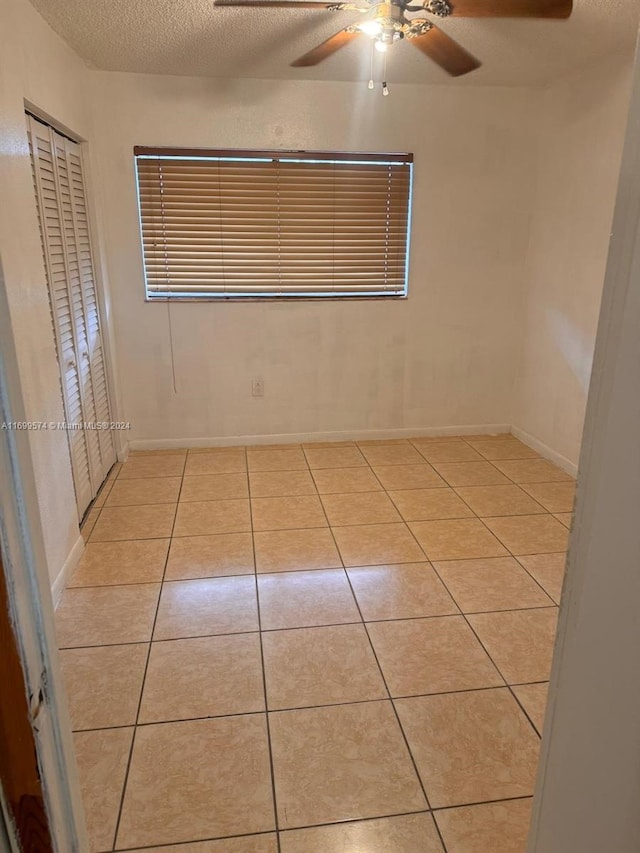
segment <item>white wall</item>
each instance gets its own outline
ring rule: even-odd
[[[105,244],[120,364],[126,365],[121,384],[124,416],[132,422],[131,440],[187,439],[510,423],[514,367],[519,344],[518,315],[535,161],[536,91],[517,89],[394,86],[388,99],[360,84],[270,81],[227,81],[93,72],[91,84]],[[416,158],[409,299],[405,302],[175,304],[171,307],[177,386],[173,391],[167,305],[145,304],[133,166],[133,145],[412,151]],[[265,379],[265,398],[251,398],[251,378]]]
[[[83,137],[89,135],[89,118],[84,109],[83,79],[85,67],[75,54],[59,39],[25,0],[0,0],[0,249],[11,322],[15,339],[26,415],[32,421],[64,421],[62,402],[32,179],[24,113],[25,98]],[[47,431],[31,433],[30,442],[50,578],[54,582],[78,539],[78,524],[67,440],[64,432]]]
[[[551,86],[543,95],[540,126],[538,132],[538,176],[533,208],[523,308],[524,329],[521,360],[515,387],[513,423],[572,464],[577,464],[580,445],[602,290],[627,113],[633,55],[623,55]]]

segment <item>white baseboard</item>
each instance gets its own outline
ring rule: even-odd
[[[518,427],[514,426],[510,429],[513,435],[538,452],[543,456],[574,477],[577,475],[578,466],[566,457],[554,450],[537,438]]]
[[[52,585],[52,596],[55,609],[57,608],[63,592],[70,577],[77,565],[83,553],[85,546],[82,536],[78,534],[78,537],[59,573]]]
[[[484,424],[474,425],[421,428],[398,428],[394,429],[335,431],[265,435],[249,435],[214,437],[163,439],[137,439],[129,441],[128,450],[152,450],[156,449],[218,447],[240,445],[261,445],[291,443],[306,443],[340,441],[394,439],[398,438],[485,434],[505,434],[510,432],[510,424]]]

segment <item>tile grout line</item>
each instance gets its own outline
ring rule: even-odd
[[[535,734],[542,738],[531,718],[518,698],[515,694],[507,678],[490,653],[482,640],[467,617],[468,614],[462,613],[463,618],[487,656],[500,676],[504,681],[504,685],[524,714],[526,718],[534,730]],[[444,582],[436,567],[432,565],[433,569],[443,584]],[[502,689],[501,687],[494,689]],[[539,609],[537,608],[529,608],[532,609]],[[550,609],[548,608],[540,608],[543,609]]]
[[[368,639],[382,678],[388,695],[388,700],[362,700],[358,703],[348,702],[350,703],[331,703],[330,707],[336,704],[342,705],[349,704],[360,704],[361,702],[384,701],[391,701],[398,723],[399,724],[417,776],[424,793],[428,808],[432,812],[434,811],[430,806],[422,780],[419,773],[418,773],[414,758],[410,748],[396,710],[393,697],[391,697],[389,689],[376,654],[367,629],[367,624],[363,619],[359,604],[352,585],[347,569],[344,565],[344,561],[341,554],[336,541],[333,527],[328,523],[328,519],[326,515],[326,510],[322,499],[323,495],[319,493],[316,481],[315,482],[314,471],[331,470],[361,469],[366,468],[380,484],[382,488],[382,492],[372,489],[369,492],[377,494],[383,493],[393,504],[393,499],[391,498],[390,491],[411,491],[409,490],[390,490],[386,489],[377,476],[372,465],[367,458],[363,456],[366,461],[364,465],[345,466],[341,466],[335,469],[320,468],[316,469],[311,469],[308,464],[308,459],[304,447],[301,446],[302,453],[307,461],[306,471],[309,472],[314,483],[316,491],[313,493],[309,493],[318,497],[320,505],[322,506],[323,512],[327,521],[327,527],[317,528],[291,528],[291,530],[306,529],[329,529],[331,532],[331,536],[335,545],[342,564],[342,569],[345,574],[359,613],[361,618],[361,622],[351,623],[346,623],[346,624],[363,624],[367,633]],[[167,564],[170,551],[170,546],[167,551],[167,556],[165,560],[165,565],[161,581],[160,582],[160,591],[158,597],[154,619],[151,638],[148,643],[149,648],[142,683],[138,705],[138,711],[136,717],[136,722],[134,725],[134,729],[125,776],[120,804],[114,837],[114,846],[116,842],[122,815],[122,811],[131,763],[137,728],[147,724],[138,723],[142,701],[151,651],[154,640],[153,635],[158,615],[160,603],[162,595],[162,591],[166,582],[166,576]],[[272,786],[274,799],[274,805],[276,825],[276,829],[278,841],[278,850],[280,850],[280,839],[279,834],[282,830],[279,829],[278,824],[277,807],[276,800],[275,781],[273,763],[273,758],[271,748],[271,743],[269,727],[269,709],[267,704],[266,687],[266,672],[264,664],[264,657],[262,639],[263,630],[261,624],[258,582],[259,574],[267,575],[268,574],[281,574],[280,572],[270,573],[258,573],[255,556],[255,540],[252,519],[251,521],[251,530],[254,559],[254,567],[253,571],[255,584],[258,613],[258,631],[260,638],[262,664],[263,676],[263,687],[265,695],[265,710],[267,721],[267,732],[268,736],[270,757]],[[512,553],[508,547],[503,543],[499,536],[492,531],[484,521],[466,502],[459,494],[458,496],[460,499],[470,510],[473,516],[482,522],[487,530],[504,546],[511,557],[517,561],[518,565],[525,569],[526,574],[534,580],[534,581],[549,598],[552,603],[547,606],[533,608],[529,607],[525,608],[511,608],[507,611],[502,610],[482,611],[474,611],[480,613],[520,612],[526,610],[532,610],[549,609],[552,607],[557,607],[556,603],[538,581],[537,581],[520,561],[516,555]],[[483,461],[488,462],[514,485],[531,498],[534,502],[541,506],[541,513],[526,513],[533,515],[540,515],[547,514],[553,517],[554,513],[543,506],[518,483],[513,480],[498,468],[494,463],[496,461],[530,461],[527,458],[510,460],[491,460],[483,457]],[[189,457],[187,452],[185,455],[183,466],[183,472],[181,476],[181,483],[175,511],[173,519],[172,531],[169,537],[169,547],[174,539],[180,537],[175,537],[174,534],[177,515],[180,504],[189,503],[188,501],[181,501],[180,496],[185,482],[186,470],[186,464]],[[445,583],[430,559],[414,535],[409,526],[406,520],[402,517],[401,521],[386,522],[388,524],[394,524],[403,523],[408,530],[413,539],[415,539],[418,546],[425,555],[425,560],[410,561],[416,563],[420,563],[424,562],[429,564],[433,569],[440,581],[448,591],[447,583]],[[462,612],[460,607],[459,609],[461,611],[457,614],[449,614],[447,616],[462,615],[466,622],[468,624],[476,638],[501,677],[506,681],[502,673],[478,636],[469,622],[466,615],[473,615]],[[513,692],[512,687],[521,685],[513,685],[505,684],[514,697],[518,705],[534,728],[537,734],[537,730],[530,717]],[[86,537],[90,540],[95,526],[100,516],[102,511],[106,506],[106,501],[109,495],[105,495],[105,502],[99,507],[93,507],[98,510],[96,519],[92,527],[92,532]],[[137,585],[143,585],[141,584],[110,584],[112,585],[85,587],[69,587],[69,589],[98,588],[107,588],[120,586]],[[250,473],[247,465],[246,473],[249,489],[249,507],[250,517],[252,518],[252,512],[250,482]],[[324,626],[301,626],[297,628],[271,629],[274,630],[312,630],[317,627],[317,628],[326,627]],[[416,451],[423,457],[425,464],[433,470],[433,466],[417,447],[408,439],[407,441],[409,445],[413,446]],[[114,477],[109,489],[109,493],[113,488],[118,479],[120,473],[122,473],[123,466],[121,465]],[[443,437],[457,440],[461,439],[469,446],[482,456],[482,454],[462,436],[458,438],[457,436],[453,436],[449,437]],[[443,486],[424,487],[427,488],[433,488],[433,489],[446,487],[453,491],[456,495],[455,487],[451,486],[445,479]],[[327,493],[327,495],[337,494],[355,496],[359,494],[363,494],[363,492],[335,492],[331,493]],[[362,525],[336,525],[336,527],[367,526],[370,524],[385,524],[385,522],[369,522]],[[487,801],[488,802],[500,802],[513,799],[529,799],[529,797],[515,797],[513,798],[502,798],[501,800]],[[273,472],[255,472],[258,473],[287,473],[289,469],[275,469]],[[159,479],[154,477],[150,478],[146,477],[142,478],[132,478],[124,477],[123,480],[127,482],[131,479],[134,483],[136,479]],[[156,536],[152,537],[145,537],[137,541],[145,541],[151,539],[165,539],[168,537],[161,537]],[[457,808],[461,805],[476,805],[474,804],[462,804],[454,806],[448,806],[437,809],[435,811],[439,811],[448,808]],[[140,645],[145,641],[141,641],[137,643],[106,644],[108,646],[111,645],[123,645],[136,644]],[[132,541],[120,539],[121,540],[103,540],[105,544],[109,542],[117,542]],[[397,465],[402,465],[413,464],[402,462],[394,465],[387,464],[386,467],[397,467]],[[448,618],[444,617],[430,616],[432,617],[410,617],[410,619],[431,618]],[[183,580],[199,580],[204,578],[194,578],[192,579],[178,579],[169,582],[179,582]],[[275,497],[287,497],[294,498],[299,496],[297,495],[276,495]],[[362,449],[356,442],[353,446],[362,454]],[[126,504],[121,506],[142,506],[146,504]],[[91,648],[92,646],[77,646],[75,647],[68,647],[71,648]],[[210,579],[226,577],[229,577],[229,575],[214,576]],[[406,621],[404,620],[372,620],[373,622],[380,621]],[[248,454],[246,446],[244,450],[245,459],[248,459]],[[470,691],[446,691],[446,693],[468,692]],[[494,687],[488,688],[473,688],[477,690],[486,689],[497,689]],[[302,706],[305,707],[328,707],[325,705],[320,705],[318,706]],[[519,516],[491,516],[494,517],[511,517],[516,518]],[[556,551],[548,552],[549,553],[558,554],[563,552]],[[386,563],[380,563],[376,564],[372,564],[372,566],[381,565],[386,565]],[[291,469],[292,472],[297,472],[303,469]],[[128,726],[122,727],[108,727],[109,729],[114,728],[128,728]],[[529,682],[532,684],[538,683],[542,684],[547,682]],[[505,439],[509,437],[505,434],[504,436],[498,436]],[[441,695],[439,694],[417,694],[420,695]],[[105,644],[101,644],[97,646],[92,647],[103,647]],[[253,633],[255,632],[240,632],[243,634]],[[82,730],[80,731],[95,731],[92,729]],[[297,710],[295,709],[276,709],[279,710]],[[304,571],[304,569],[291,570],[294,571]],[[436,827],[438,830],[438,834],[440,835],[439,829],[436,822]],[[263,834],[261,833],[250,833],[253,835]],[[215,636],[229,636],[228,634],[226,635],[212,635]],[[223,449],[236,449],[230,447],[228,448],[220,448]],[[101,541],[94,544],[103,544]],[[237,715],[223,715],[226,716],[239,716]],[[177,722],[175,721],[161,721],[164,722]],[[528,554],[520,556],[533,556]],[[477,558],[465,558],[468,559],[479,559]],[[217,500],[224,500],[224,498],[220,498]],[[570,480],[566,481],[560,481],[563,482],[570,482]],[[556,481],[549,481],[550,484]],[[211,534],[200,534],[203,535],[213,535]],[[345,624],[345,623],[337,623],[341,625]],[[266,449],[272,449],[270,446]],[[418,463],[414,464],[423,464],[422,462]],[[179,640],[184,638],[175,638]],[[217,472],[212,475],[216,476]],[[199,475],[191,475],[195,477]],[[151,506],[155,506],[158,504],[154,504]],[[439,561],[443,563],[447,561]],[[457,607],[457,602],[453,599],[456,604]],[[168,640],[174,638],[166,638]],[[329,826],[333,824],[325,824]],[[403,697],[395,697],[398,698],[405,698]],[[260,712],[252,712],[255,713],[262,713]],[[174,477],[176,475],[169,475]],[[237,577],[235,574],[233,577]]]
[[[507,546],[488,526],[485,522],[483,517],[479,516],[461,495],[457,495],[460,499],[470,510],[474,515],[508,552],[508,556],[515,560],[527,573],[541,590],[555,606],[557,606],[554,600],[536,579],[531,575]],[[449,588],[441,577],[439,572],[437,572],[438,576],[449,592],[453,596]],[[499,558],[465,558],[468,559],[501,559]],[[517,518],[522,516],[504,516],[502,517]],[[478,612],[502,612],[500,611],[475,611]],[[447,562],[446,560],[437,560],[438,563]],[[534,608],[516,608],[519,609],[536,609]],[[544,554],[534,555],[537,556],[544,556]],[[548,552],[551,553],[563,553],[561,552]],[[533,555],[520,555],[523,556],[535,556]],[[431,561],[432,566],[435,561]]]
[[[407,694],[370,699],[362,699],[339,702],[326,702],[314,705],[286,706],[271,709],[271,713],[285,713],[297,711],[305,711],[354,705],[363,705],[407,699],[430,698],[436,696],[453,696],[461,694],[485,692],[503,688],[508,685],[502,684],[427,693]],[[184,722],[190,722],[243,717],[260,716],[264,714],[264,710],[259,710],[190,717],[163,718],[141,723],[115,725],[73,729],[73,733],[81,733],[103,731],[110,731],[131,728],[135,725],[138,728]],[[515,687],[527,687],[539,685],[546,685],[548,681],[538,681],[513,685]],[[363,623],[352,623],[359,626]]]
[[[146,684],[146,680],[151,654],[154,634],[159,612],[163,588],[171,547],[171,541],[177,517],[178,501],[176,506],[164,566],[155,612],[150,634],[148,651],[142,678],[135,721],[122,789],[112,843],[112,850],[116,848],[121,821],[126,791],[128,784],[140,713]],[[185,455],[178,498],[182,487],[186,462]]]
[[[541,735],[531,718],[509,684],[507,679],[493,658],[489,653],[484,644],[470,622],[466,615],[462,610],[463,609],[459,607],[460,612],[465,621],[487,655],[489,659],[504,682],[511,695],[524,714],[527,719],[540,739]],[[478,518],[484,526],[497,540],[505,549],[512,558],[516,559],[510,550],[491,530],[479,516],[474,512],[473,508],[469,506],[463,498],[460,499],[469,507],[470,511]],[[428,556],[428,560],[433,570],[439,579],[451,596],[454,603],[458,606],[449,589],[437,569],[432,560]],[[493,466],[498,470],[497,466]],[[513,480],[515,486],[517,485]],[[411,531],[411,532],[413,536],[413,531]],[[550,600],[552,600],[549,595]],[[542,590],[546,593],[546,591]]]
[[[265,665],[260,600],[255,543],[253,524],[253,512],[251,498],[251,488],[248,453],[245,447],[245,460],[247,468],[246,474],[249,497],[249,508],[254,571],[254,585],[256,600],[258,627],[264,703],[264,712],[268,747],[274,823],[276,837],[277,853],[281,853],[281,847],[274,763],[270,724]]]
[[[346,567],[343,560],[333,533],[333,529],[329,526],[330,530],[343,565],[343,570],[353,598],[361,618],[368,641],[387,695],[387,700],[376,700],[380,701],[389,701],[412,765],[414,773],[423,795],[428,811],[432,813],[431,806],[423,781],[418,770],[417,764],[391,695],[389,687],[365,621],[354,589]],[[432,814],[432,821],[443,848],[444,853],[447,853],[446,845],[436,821]]]

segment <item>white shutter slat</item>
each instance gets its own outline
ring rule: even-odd
[[[99,335],[99,321],[79,146],[36,119],[28,115],[28,130],[45,265],[49,287],[51,312],[61,377],[61,389],[66,421],[74,428],[67,431],[77,504],[80,517],[92,500],[115,459],[115,451],[111,432],[83,429],[85,421],[110,420],[107,387],[101,343],[98,343],[99,356],[95,372],[91,363],[91,344]]]

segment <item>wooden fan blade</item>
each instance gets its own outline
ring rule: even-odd
[[[451,0],[452,11],[450,15],[460,17],[493,17],[516,18],[552,18],[559,19],[568,18],[572,11],[572,0]]]
[[[250,7],[273,8],[330,9],[334,9],[342,4],[336,3],[323,2],[323,0],[305,0],[305,2],[297,2],[297,0],[214,0],[214,6],[227,7]]]
[[[343,29],[328,39],[317,46],[307,53],[291,63],[291,67],[303,67],[315,65],[327,58],[338,50],[343,47],[362,34],[359,30],[352,31],[347,29]]]
[[[470,72],[480,67],[481,63],[457,42],[434,25],[431,29],[422,35],[409,39],[411,43],[452,76],[460,76]]]

